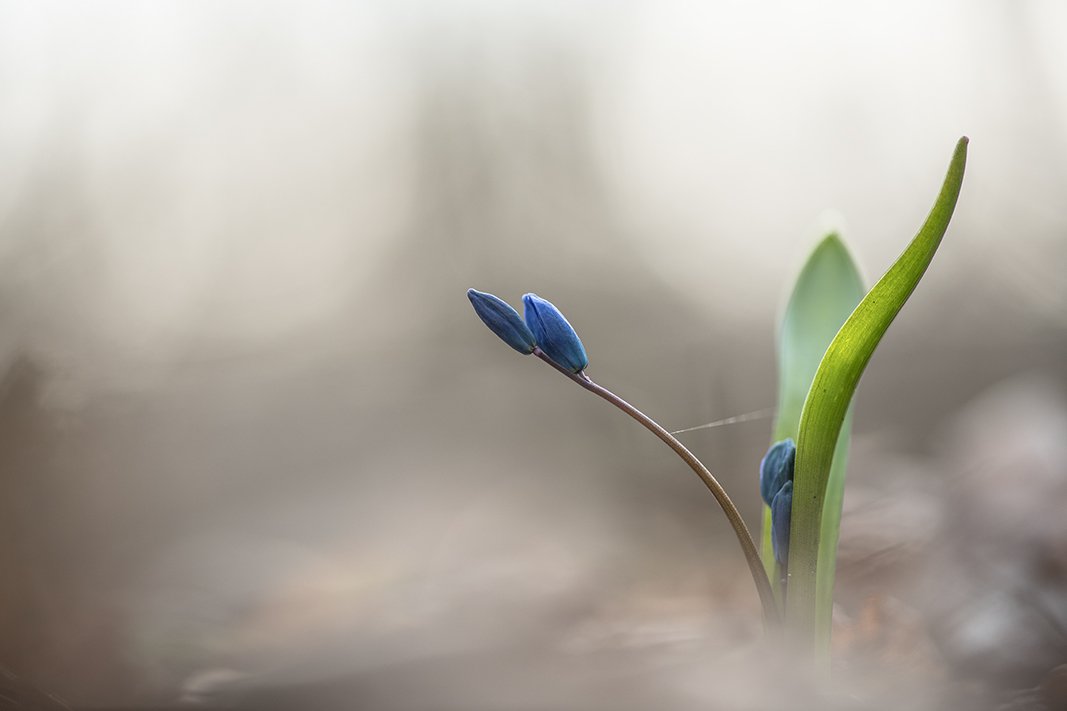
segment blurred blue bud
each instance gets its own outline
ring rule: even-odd
[[[781,565],[785,565],[788,559],[791,518],[791,508],[793,496],[793,481],[787,481],[773,499],[771,505],[771,530],[774,556],[776,561]]]
[[[536,344],[534,336],[515,309],[496,296],[469,288],[467,295],[477,314],[489,329],[510,346],[521,353],[526,354],[531,354]]]
[[[538,345],[545,354],[558,364],[575,373],[582,371],[588,366],[588,358],[583,345],[574,330],[557,308],[549,302],[531,293],[523,297],[525,320]]]
[[[760,470],[760,494],[765,503],[770,506],[775,496],[782,488],[786,482],[793,479],[796,451],[795,443],[790,437],[772,445],[761,461]]]

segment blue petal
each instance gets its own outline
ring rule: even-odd
[[[775,496],[782,488],[786,482],[792,480],[795,463],[796,449],[795,443],[790,437],[772,445],[762,460],[760,467],[760,494],[765,503],[770,506]]]
[[[530,330],[520,317],[517,311],[505,302],[494,295],[469,289],[467,294],[477,314],[489,329],[510,346],[521,353],[528,354],[532,352],[536,344],[534,337]]]
[[[791,509],[793,494],[793,481],[787,481],[778,493],[774,496],[771,506],[772,540],[775,559],[780,565],[785,565],[788,559],[791,518]]]
[[[538,345],[547,356],[560,365],[575,373],[582,371],[588,366],[588,359],[584,347],[574,330],[561,313],[554,305],[530,292],[523,297],[525,320],[533,334]]]

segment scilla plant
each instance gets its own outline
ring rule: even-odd
[[[747,561],[768,625],[776,627],[780,620],[796,640],[823,654],[828,649],[836,551],[848,444],[851,400],[860,378],[880,340],[925,273],[948,227],[962,185],[968,142],[966,136],[958,141],[940,192],[929,215],[906,250],[867,293],[855,265],[838,236],[829,234],[815,249],[797,279],[782,321],[778,342],[779,397],[772,444],[759,467],[759,491],[764,502],[762,558],[738,510],[710,470],[665,428],[587,375],[588,358],[582,342],[560,311],[551,303],[531,293],[523,297],[524,317],[498,297],[471,289],[467,294],[478,316],[497,335],[518,352],[536,356],[580,386],[619,408],[667,444],[695,473],[715,497],[731,525]]]

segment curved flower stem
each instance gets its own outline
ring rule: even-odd
[[[635,407],[610,391],[591,380],[584,372],[574,373],[560,366],[536,347],[532,353],[587,390],[607,401],[624,412],[654,434],[677,454],[697,475],[716,499],[734,530],[747,562],[763,607],[765,624],[776,624],[780,622],[780,615],[768,577],[755,544],[738,510],[721,485],[702,462],[664,428]]]

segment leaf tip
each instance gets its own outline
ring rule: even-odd
[[[856,261],[851,251],[838,231],[832,229],[819,241],[808,260],[810,264],[827,260],[833,260],[847,271],[854,274],[856,281],[856,287],[859,291],[855,298],[854,306],[863,295],[865,291]]]
[[[827,249],[845,249],[844,243],[838,231],[834,230],[826,234],[816,247],[816,250]]]
[[[954,160],[962,160],[966,158],[967,151],[970,140],[968,136],[961,136],[957,142],[954,153]]]

